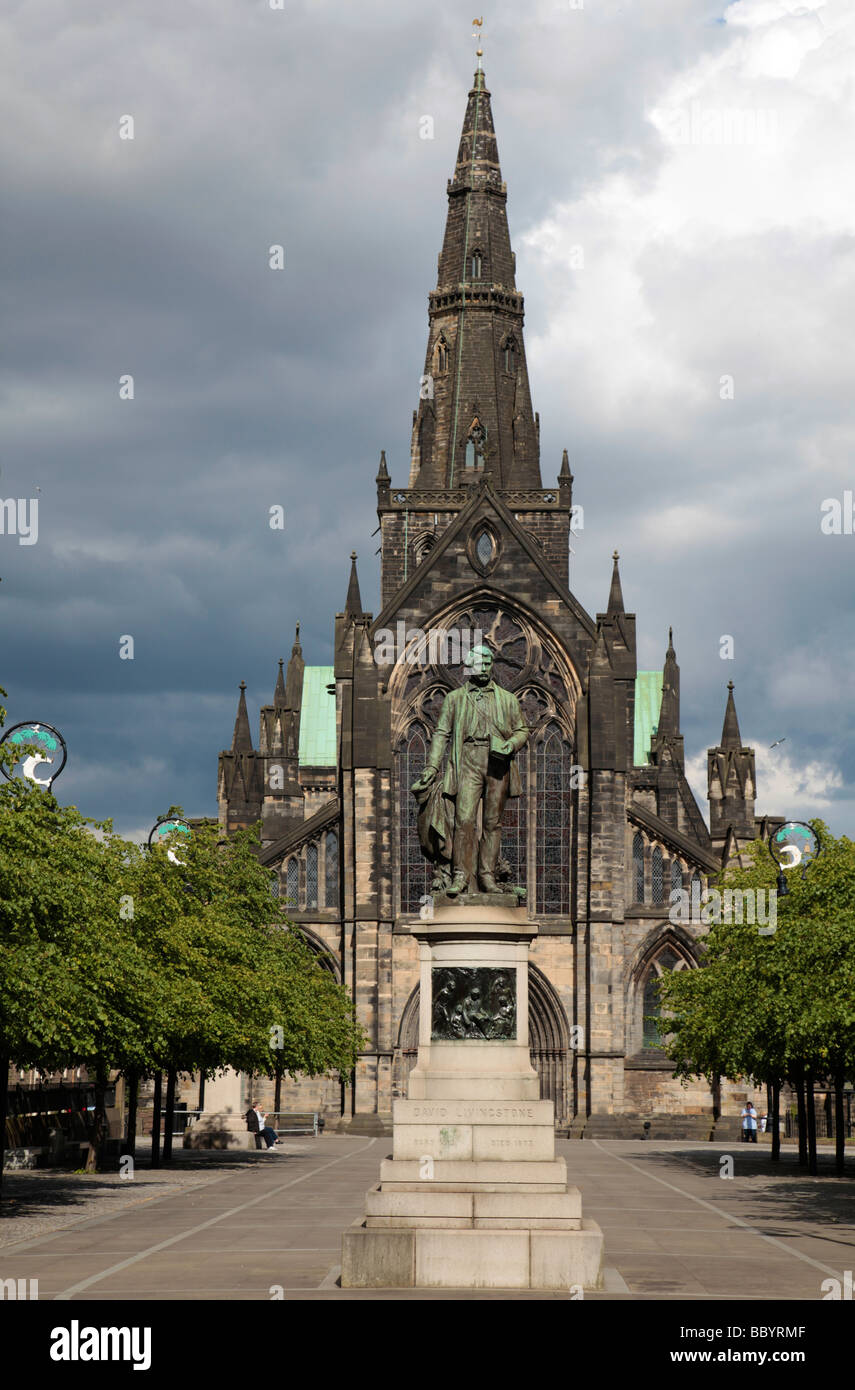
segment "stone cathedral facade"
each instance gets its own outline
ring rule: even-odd
[[[219,756],[219,818],[226,831],[261,820],[264,861],[307,939],[351,992],[369,1041],[350,1086],[329,1078],[284,1085],[283,1109],[323,1108],[328,1122],[378,1130],[389,1118],[393,1097],[405,1095],[418,1036],[418,952],[409,928],[429,893],[431,871],[420,855],[410,784],[422,769],[443,695],[466,677],[454,639],[480,633],[495,651],[494,677],[517,694],[532,732],[518,759],[524,794],[507,805],[501,850],[539,928],[531,957],[530,1012],[532,1058],[560,1128],[578,1131],[592,1116],[711,1115],[714,1100],[705,1084],[683,1089],[655,1044],[656,980],[664,970],[696,967],[700,927],[669,922],[669,893],[705,882],[767,826],[755,820],[755,755],[741,742],[731,686],[720,744],[708,752],[709,831],[685,777],[678,660],[670,636],[661,671],[637,671],[635,615],[625,610],[617,554],[604,578],[605,611],[590,616],[568,588],[573,484],[566,450],[552,481],[544,476],[525,356],[523,295],[518,291],[489,93],[480,70],[470,90],[449,198],[436,286],[429,296],[429,332],[406,485],[394,485],[383,453],[376,478],[381,541],[381,611],[376,617],[363,610],[354,556],[343,610],[335,616],[333,666],[305,666],[298,635],[286,670],[281,662],[272,702],[261,709],[258,747],[254,745],[242,686],[231,748]],[[419,633],[450,633],[424,650]]]

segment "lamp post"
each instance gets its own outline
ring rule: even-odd
[[[14,780],[14,769],[20,764],[22,775],[39,787],[49,790],[56,779],[61,773],[67,761],[67,745],[61,733],[51,725],[32,721],[26,721],[17,724],[8,729],[0,742],[0,746],[21,750],[21,755],[7,769],[5,761],[0,761],[0,770],[8,780]],[[52,769],[49,777],[45,778],[36,775],[36,768],[46,766]],[[22,750],[35,747],[40,751],[26,753]]]
[[[805,880],[807,867],[816,860],[822,848],[820,838],[811,826],[803,822],[787,821],[769,838],[768,845],[770,855],[778,866],[777,885],[779,897],[786,896],[789,892],[785,871],[801,866],[802,878]],[[800,1163],[806,1156],[811,1175],[816,1175],[816,1158],[814,1092],[813,1073],[808,1068],[803,1085],[801,1080],[796,1084],[799,1119],[804,1115],[805,1123],[799,1123]],[[776,1098],[773,1120],[777,1128],[778,1119]],[[777,1129],[773,1139],[777,1143]]]
[[[192,829],[188,822],[179,817],[168,815],[159,817],[148,835],[147,849],[166,847],[167,860],[182,868],[186,861],[180,859],[170,843],[171,837],[180,834],[191,837]],[[154,1169],[160,1166],[160,1134],[162,1091],[162,1073],[159,1069],[155,1075],[152,1124],[152,1148],[151,1165]],[[167,1070],[166,1119],[163,1147],[163,1158],[168,1161],[172,1155],[172,1133],[176,1078],[176,1069],[170,1066]]]
[[[175,833],[183,834],[189,837],[192,833],[192,829],[188,822],[179,817],[167,815],[160,817],[150,831],[147,844],[147,848],[162,847],[168,840],[169,836]],[[174,849],[170,846],[167,850],[167,857],[171,863],[182,866],[184,862],[177,857]]]
[[[785,896],[790,892],[784,870],[801,866],[803,879],[805,878],[808,865],[816,860],[822,848],[820,839],[816,831],[805,822],[789,821],[784,823],[768,841],[768,847],[771,856],[778,866],[777,887],[779,896]]]

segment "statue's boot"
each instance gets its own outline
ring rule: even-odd
[[[453,897],[458,895],[466,890],[468,886],[468,880],[466,875],[463,871],[459,870],[455,872],[452,882],[446,890],[447,896]]]
[[[489,893],[497,893],[502,891],[493,875],[489,873],[481,873],[479,876],[479,883],[482,891]]]

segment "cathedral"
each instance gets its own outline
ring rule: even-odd
[[[219,756],[219,823],[226,832],[261,821],[262,860],[309,944],[351,993],[368,1040],[353,1077],[303,1079],[283,1086],[283,1110],[322,1110],[327,1126],[383,1133],[417,1056],[418,950],[409,925],[430,907],[431,866],[421,856],[411,784],[423,769],[442,698],[464,680],[467,643],[487,642],[494,654],[494,678],[517,695],[531,731],[518,759],[523,795],[506,803],[500,851],[512,883],[526,888],[528,911],[538,930],[531,952],[529,1010],[532,1061],[562,1133],[605,1132],[623,1116],[707,1117],[747,1093],[722,1084],[715,1096],[704,1082],[682,1087],[656,1043],[657,980],[664,971],[696,967],[703,925],[668,918],[672,890],[700,888],[770,825],[756,819],[754,751],[742,745],[731,684],[720,742],[708,754],[709,830],[684,774],[679,668],[671,635],[660,671],[637,671],[635,615],[626,611],[615,553],[604,611],[591,617],[568,588],[574,488],[567,452],[544,487],[537,412],[533,412],[523,334],[524,300],[518,289],[489,91],[479,68],[469,94],[453,176],[436,286],[429,296],[427,349],[413,424],[407,485],[394,485],[382,452],[376,481],[381,553],[381,611],[376,617],[363,609],[354,553],[343,609],[334,619],[334,665],[306,666],[297,631],[287,669],[281,660],[271,703],[262,707],[255,748],[242,684],[231,747]]]

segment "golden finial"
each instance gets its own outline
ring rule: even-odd
[[[483,25],[483,16],[480,18],[476,18],[472,20],[474,31],[472,37],[479,41],[479,46],[476,51],[476,55],[478,59],[478,70],[481,71],[481,59],[483,55],[483,48],[480,46],[482,38],[481,29]]]

